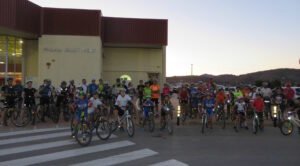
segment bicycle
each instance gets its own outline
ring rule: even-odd
[[[294,125],[299,128],[300,128],[300,121],[298,116],[298,120],[296,117],[295,119],[294,112],[289,111],[288,114],[288,119],[282,122],[282,125],[280,126],[280,130],[283,135],[288,136],[292,134],[294,129]]]
[[[154,115],[153,106],[148,106],[146,107],[151,107],[150,111],[148,111],[146,116],[145,119],[145,123],[148,124],[149,131],[152,132],[154,131],[155,127]],[[143,126],[145,125],[144,123]]]
[[[202,135],[203,133],[204,135],[205,127],[208,128],[208,115],[206,111],[205,110],[202,114],[201,122],[202,128],[201,126],[202,131],[201,129]]]
[[[96,129],[96,133],[98,137],[102,140],[106,140],[110,138],[111,134],[111,130],[109,122],[105,119],[104,118],[104,112],[106,111],[103,107],[99,106],[98,109],[99,110],[96,114],[96,115],[90,123],[89,121],[89,127],[92,132]]]
[[[85,146],[89,145],[92,139],[93,133],[91,129],[89,127],[85,119],[84,112],[82,112],[80,118],[79,122],[77,122],[74,128],[74,136],[76,140],[81,146]]]
[[[258,115],[256,111],[254,111],[253,126],[253,133],[256,134],[257,134],[258,130],[258,127],[260,127],[260,121]]]
[[[28,122],[32,122],[32,125],[35,125],[36,115],[36,107],[34,103],[32,102],[30,102],[26,104],[25,103],[22,109],[24,116],[25,117],[27,118],[23,121],[24,125],[25,126],[26,126],[30,123]]]
[[[174,130],[173,129],[172,114],[172,109],[168,108],[170,107],[164,106],[163,109],[164,112],[165,110],[166,115],[161,117],[163,118],[162,121],[162,130],[166,128],[167,128],[169,135],[172,135]]]
[[[5,122],[9,119],[10,119],[12,124],[17,127],[22,127],[26,125],[24,124],[22,118],[23,120],[23,114],[21,110],[19,109],[18,108],[16,104],[13,104],[13,107],[9,107],[7,101],[5,100],[1,100],[2,106],[1,110],[3,111],[7,111],[4,116],[4,122]],[[15,101],[15,103],[20,99],[16,98]]]
[[[114,121],[110,123],[111,129],[111,131],[112,133],[116,131],[117,129],[122,127],[121,125],[124,121],[126,125],[126,130],[129,137],[133,137],[135,132],[135,129],[134,124],[131,117],[129,110],[130,109],[130,105],[128,105],[124,108],[126,108],[125,111],[125,113],[121,116],[123,117],[118,117],[118,120],[116,121]]]
[[[222,104],[218,104],[216,114],[216,121],[219,122],[217,121],[222,120],[222,125],[223,123],[222,129],[225,129],[226,127],[226,118],[225,114],[224,105]]]
[[[281,104],[276,104],[272,106],[272,110],[273,124],[274,127],[277,127],[278,124],[279,129],[282,123],[282,111],[280,105]]]
[[[59,118],[60,114],[58,110],[57,110],[55,105],[53,101],[49,101],[51,102],[48,104],[43,105],[39,104],[37,106],[37,116],[39,120],[42,120],[44,115],[44,114],[49,118],[55,123],[58,123],[59,122]]]

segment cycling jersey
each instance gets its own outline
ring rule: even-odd
[[[163,88],[163,93],[162,91],[163,96],[168,95],[170,95],[170,88],[166,87],[168,88]]]
[[[145,87],[144,90],[144,99],[151,97],[151,89],[149,87]]]
[[[224,102],[226,98],[226,94],[223,92],[218,92],[216,98],[218,104],[224,104]]]
[[[238,92],[234,92],[234,97],[235,101],[238,97],[243,97],[243,95],[241,91],[236,91]]]
[[[23,90],[24,94],[24,105],[25,103],[27,107],[28,104],[35,104],[35,94],[37,90],[34,88],[26,88]]]
[[[274,103],[279,105],[283,104],[283,102],[285,98],[286,97],[282,94],[279,94],[275,93],[272,97],[272,98],[274,102]]]
[[[283,94],[286,96],[287,100],[293,100],[294,99],[295,91],[292,89],[284,89]]]
[[[88,107],[88,114],[92,114],[98,107],[102,105],[102,103],[99,98],[95,99],[93,96],[91,99],[90,97],[89,103],[91,103],[91,105],[92,106]]]
[[[235,105],[238,113],[239,112],[245,112],[245,104],[246,106],[245,102],[236,102]]]
[[[125,110],[126,107],[129,101],[130,102],[132,100],[130,96],[126,94],[124,95],[126,96],[121,96],[120,94],[117,98],[115,105],[119,106],[121,109]],[[118,105],[118,101],[119,103],[121,105]]]
[[[140,84],[140,85],[137,86],[137,90],[139,95],[139,97],[143,97],[144,90],[145,86]]]
[[[93,96],[96,92],[97,94],[98,86],[99,85],[93,84],[89,84],[88,87],[89,92],[90,96]]]
[[[62,103],[66,105],[67,103],[67,98],[69,93],[68,88],[64,87],[66,88],[59,87],[57,90],[57,96],[58,94],[57,98],[56,105],[58,108],[61,104]]]
[[[196,97],[196,96],[198,92],[196,88],[192,87],[189,89],[189,91],[192,97]]]
[[[16,93],[17,97],[21,97],[22,96],[23,86],[21,85],[16,85],[15,84],[14,89]]]
[[[7,103],[7,106],[11,108],[12,107],[14,107],[15,103],[16,94],[15,91],[14,87],[11,85],[5,85],[7,86],[3,86],[1,90],[6,96],[5,98]]]
[[[264,101],[261,99],[259,100],[256,98],[253,103],[254,104],[252,104],[256,111],[261,112],[263,112],[264,108]]]
[[[150,86],[152,96],[151,94],[151,96],[152,98],[157,99],[159,98],[159,92],[160,94],[159,90],[160,92],[160,86],[158,84],[154,85],[154,84]]]
[[[98,91],[100,95],[103,95],[104,91],[103,93],[104,88],[104,84],[99,84],[98,87]]]
[[[147,117],[149,111],[151,111],[153,106],[154,106],[154,103],[150,100],[146,100],[143,105],[144,105],[143,108],[143,113],[144,117]]]
[[[203,102],[205,109],[205,110],[207,113],[208,114],[211,116],[213,116],[213,112],[215,103],[214,99],[205,99]]]
[[[264,98],[270,98],[272,94],[272,90],[269,88],[263,88],[261,89],[261,93],[263,97]]]
[[[75,106],[77,110],[77,121],[80,121],[82,112],[84,112],[84,118],[86,121],[87,116],[88,100],[86,99],[79,99],[75,101]]]
[[[51,89],[50,85],[41,85],[40,88],[40,93],[41,97],[50,97],[51,95]]]
[[[188,92],[186,91],[180,91],[179,96],[181,101],[188,101]]]

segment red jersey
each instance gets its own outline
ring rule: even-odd
[[[283,94],[286,96],[287,100],[293,100],[294,98],[295,93],[293,89],[284,89]]]
[[[170,95],[170,88],[163,88],[163,93],[162,91],[163,95]]]
[[[252,104],[256,111],[261,112],[263,112],[264,108],[264,101],[262,99],[258,100],[257,97],[253,102]]]
[[[180,91],[179,96],[181,100],[188,100],[188,92],[186,91]]]

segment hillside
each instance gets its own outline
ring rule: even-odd
[[[186,82],[193,82],[206,81],[210,78],[212,78],[219,84],[229,85],[244,84],[254,84],[256,80],[270,81],[275,80],[279,80],[284,82],[289,81],[299,84],[300,82],[300,69],[275,69],[273,70],[260,71],[258,72],[251,73],[235,76],[237,75],[232,75],[228,74],[224,75],[219,75],[217,76],[206,74],[198,76],[183,76],[167,77],[167,82],[171,83]]]

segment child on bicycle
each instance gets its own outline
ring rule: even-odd
[[[243,99],[243,97],[239,96],[237,102],[235,104],[236,116],[235,124],[234,128],[236,132],[238,132],[237,127],[237,125],[242,124],[242,121],[241,120],[245,121],[244,122],[245,129],[248,130],[248,128],[246,118],[246,105]]]
[[[216,106],[216,104],[214,99],[214,95],[215,94],[211,93],[205,97],[207,98],[205,100],[204,98],[203,105],[203,114],[205,110],[206,112],[209,116],[210,126],[211,130],[213,127],[213,121],[214,109]]]
[[[148,97],[147,97],[145,102],[143,104],[143,117],[142,130],[144,130],[144,126],[146,121],[147,115],[148,117],[148,112],[152,110],[153,110],[154,106],[154,103],[152,101],[150,96]]]
[[[256,97],[252,104],[253,107],[255,112],[257,113],[260,123],[260,128],[263,132],[264,126],[263,114],[264,110],[264,102],[262,98],[261,94],[256,94]]]
[[[97,112],[100,110],[97,108],[100,108],[98,107],[102,105],[101,99],[100,101],[98,93],[94,93],[93,95],[94,96],[89,99],[88,108],[87,113],[88,111],[88,118],[89,116],[88,120],[89,122],[94,119],[94,115],[96,111]]]
[[[87,121],[87,116],[88,104],[88,100],[85,96],[85,93],[82,91],[79,92],[79,97],[75,102],[75,107],[77,111],[77,117],[76,115],[77,119],[76,119],[77,121],[75,122],[79,123],[81,119],[82,112],[84,112],[84,121]]]
[[[165,119],[166,121],[166,116],[168,116],[168,114],[171,118],[172,120],[173,116],[173,112],[174,108],[173,105],[170,100],[170,96],[169,95],[165,95],[164,98],[163,103],[162,101],[161,113],[161,117],[160,121],[161,127],[161,131],[163,130],[165,126],[164,126],[163,122],[164,122]],[[165,110],[168,108],[170,110]]]

